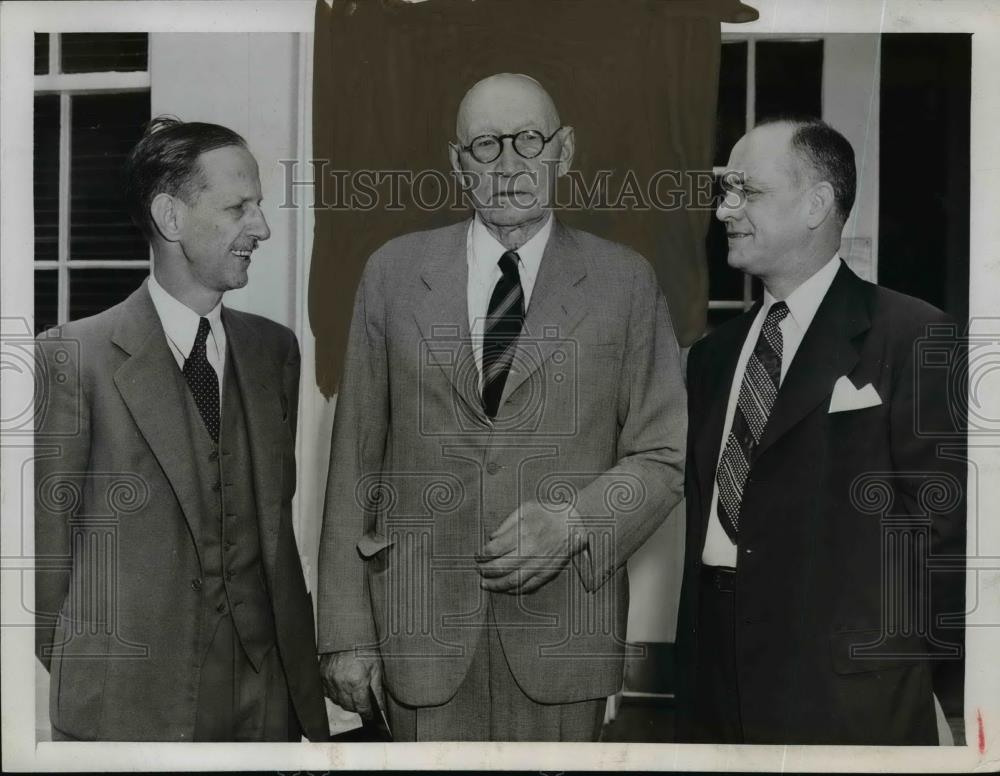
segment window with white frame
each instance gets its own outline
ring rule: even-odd
[[[34,139],[35,329],[37,333],[58,324],[95,314],[123,300],[149,273],[150,255],[149,245],[130,220],[123,204],[121,170],[126,155],[138,140],[150,116],[150,77],[148,67],[148,35],[144,33],[37,33],[35,39]]]
[[[723,37],[720,66],[714,168],[717,177],[723,171],[733,145],[760,121],[777,116],[822,117],[822,80],[824,45],[822,39],[781,39],[734,35]],[[726,259],[728,250],[724,225],[713,217],[706,240],[709,269],[709,293],[708,326],[709,330],[750,308],[762,293],[759,282],[728,266]],[[715,194],[721,195],[717,184]]]

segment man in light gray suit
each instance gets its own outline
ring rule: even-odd
[[[50,713],[55,740],[188,741],[273,741],[326,740],[328,729],[315,654],[313,618],[291,523],[291,503],[296,484],[294,448],[300,358],[295,334],[278,323],[224,306],[224,292],[246,285],[253,252],[271,234],[262,211],[258,165],[240,134],[219,125],[157,117],[130,154],[125,167],[126,199],[133,219],[151,243],[154,272],[125,301],[100,314],[67,324],[39,339],[39,399],[36,414],[36,652],[51,676]]]
[[[550,213],[556,178],[568,172],[574,153],[574,129],[562,125],[552,99],[536,81],[523,75],[500,74],[480,81],[465,95],[457,115],[457,142],[450,145],[451,165],[464,182],[476,212],[469,222],[392,239],[369,259],[358,290],[335,421],[319,563],[319,647],[326,691],[337,704],[365,715],[379,714],[372,702],[384,703],[395,740],[596,740],[607,696],[621,687],[628,599],[625,563],[681,498],[686,410],[678,347],[663,296],[650,265],[630,249],[564,226]]]

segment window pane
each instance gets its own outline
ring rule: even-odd
[[[823,41],[758,41],[756,45],[756,98],[755,109],[756,121],[778,116],[820,118],[822,109],[821,101],[822,81]]]
[[[747,42],[725,43],[721,48],[721,53],[716,128],[716,137],[714,165],[725,166],[733,146],[745,132],[746,118]]]
[[[107,71],[145,71],[148,65],[148,33],[64,33],[61,37],[61,72],[72,73]]]
[[[35,336],[58,324],[58,272],[54,270],[35,270],[34,275],[34,300]]]
[[[888,33],[881,36],[879,152],[877,169],[864,172],[880,175],[878,222],[878,284],[919,298],[941,308],[961,322],[969,317],[970,120],[972,36],[961,33]],[[996,175],[990,167],[981,167],[979,174],[990,180]],[[989,251],[995,257],[996,247]]]
[[[59,95],[43,95],[34,97],[34,147],[33,170],[35,219],[34,224],[35,260],[56,260],[58,249],[58,208],[60,100]]]
[[[49,58],[49,34],[37,33],[34,36],[34,74],[38,75],[45,74],[49,72],[48,62]]]
[[[70,259],[148,259],[148,245],[127,214],[123,203],[121,171],[126,156],[141,136],[143,126],[150,119],[150,96],[148,91],[133,93],[79,95],[72,97]]]
[[[148,269],[111,269],[78,269],[70,271],[70,301],[69,314],[70,320],[75,320],[101,312],[123,300],[142,283],[149,273]]]

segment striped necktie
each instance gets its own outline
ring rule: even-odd
[[[524,297],[518,270],[519,255],[514,251],[506,251],[498,261],[502,274],[495,287],[490,299],[484,331],[482,362],[484,411],[492,420],[497,414],[507,377],[509,373],[517,340],[524,320]]]
[[[755,450],[761,439],[775,400],[780,382],[783,340],[779,324],[790,313],[787,304],[781,301],[773,304],[768,312],[753,351],[747,363],[740,389],[737,406],[717,473],[718,493],[718,516],[722,526],[731,540],[736,544],[739,527],[739,516],[744,488]]]

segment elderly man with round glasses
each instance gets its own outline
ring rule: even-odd
[[[678,348],[664,299],[649,263],[628,248],[564,226],[551,213],[556,180],[570,169],[574,152],[574,128],[562,125],[552,99],[537,81],[524,75],[499,74],[474,84],[459,106],[450,160],[472,203],[474,218],[445,228],[406,235],[384,245],[368,260],[358,292],[337,408],[320,552],[319,645],[327,694],[340,706],[374,716],[382,704],[395,740],[597,740],[607,697],[621,688],[628,598],[625,562],[680,499],[687,412]]]

